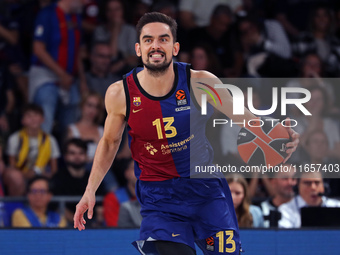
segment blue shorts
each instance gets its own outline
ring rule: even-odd
[[[143,254],[157,254],[152,241],[159,240],[183,243],[195,249],[195,242],[202,250],[204,254],[239,254],[240,246],[240,242],[238,224],[229,188],[225,179],[204,179],[174,178],[174,179],[158,182],[137,181],[136,190],[136,194],[141,206],[141,214],[143,218],[140,230],[140,240],[133,243],[136,248]]]

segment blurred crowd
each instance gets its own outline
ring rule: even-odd
[[[103,133],[105,114],[104,102],[106,88],[141,63],[135,53],[135,44],[137,37],[135,26],[139,18],[146,12],[157,11],[173,17],[178,23],[178,40],[181,46],[180,54],[174,60],[190,63],[195,70],[207,70],[222,78],[239,78],[251,80],[253,91],[253,104],[256,109],[269,109],[272,103],[271,92],[273,87],[294,87],[307,88],[311,93],[311,99],[304,105],[312,116],[305,116],[298,108],[289,106],[287,115],[299,123],[295,128],[300,135],[300,145],[288,164],[340,164],[340,88],[338,84],[340,73],[340,3],[334,0],[151,0],[3,0],[0,3],[0,197],[27,197],[27,203],[17,202],[0,202],[0,226],[27,227],[60,227],[71,226],[76,202],[68,202],[63,213],[59,215],[57,206],[50,202],[53,196],[80,196],[84,192],[97,145]],[[240,227],[300,227],[300,208],[307,206],[339,207],[340,202],[329,197],[340,198],[340,173],[333,173],[339,177],[326,179],[319,173],[305,173],[297,179],[290,173],[245,179],[240,176],[227,176],[239,222]],[[116,159],[96,194],[105,198],[96,206],[95,217],[90,222],[90,227],[140,227],[141,218],[134,188],[136,180],[125,131]],[[215,153],[216,163],[242,166],[243,162],[238,153],[236,142],[239,127],[223,125],[207,133],[210,138],[219,141]],[[283,119],[278,108],[271,117]],[[300,98],[299,93],[291,94],[290,98]]]

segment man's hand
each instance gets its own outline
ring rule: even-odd
[[[301,136],[290,127],[286,127],[287,130],[292,140],[292,141],[286,144],[286,147],[289,148],[286,152],[288,154],[286,158],[284,159],[283,163],[285,163],[291,156],[294,151],[296,151],[296,149],[299,143],[299,136]],[[290,118],[286,118],[286,125],[290,126],[291,122],[290,123]]]
[[[73,220],[74,220],[74,228],[78,228],[79,231],[84,230],[85,230],[85,226],[86,222],[84,218],[84,214],[87,210],[88,211],[87,215],[89,219],[92,219],[93,215],[93,210],[95,203],[95,194],[86,191],[79,203],[77,204],[76,209]]]
[[[73,76],[72,76],[66,72],[65,72],[59,76],[59,79],[60,87],[66,89],[64,90],[69,90],[74,81],[74,80]]]
[[[5,132],[9,131],[9,124],[6,116],[5,115],[1,115],[3,116],[0,116],[0,130],[4,131]]]

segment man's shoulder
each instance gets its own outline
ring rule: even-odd
[[[9,136],[9,140],[15,139],[19,138],[20,133],[20,129],[19,131],[16,131]]]
[[[262,211],[260,207],[255,205],[250,205],[249,209],[252,214],[258,215],[262,215]]]
[[[106,92],[106,94],[105,98],[109,98],[110,100],[114,99],[115,100],[121,98],[122,94],[123,92],[124,94],[124,89],[123,80],[119,80],[109,85],[109,86]]]
[[[191,78],[198,78],[196,79],[200,78],[204,79],[205,78],[218,78],[215,75],[208,71],[204,70],[196,70],[190,69],[190,72]]]
[[[296,207],[297,210],[296,203],[296,197],[293,198],[293,199],[288,202],[282,204],[277,208],[281,211],[294,211]]]

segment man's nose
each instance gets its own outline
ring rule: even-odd
[[[159,49],[159,44],[158,40],[154,40],[152,44],[152,48],[155,49]]]

